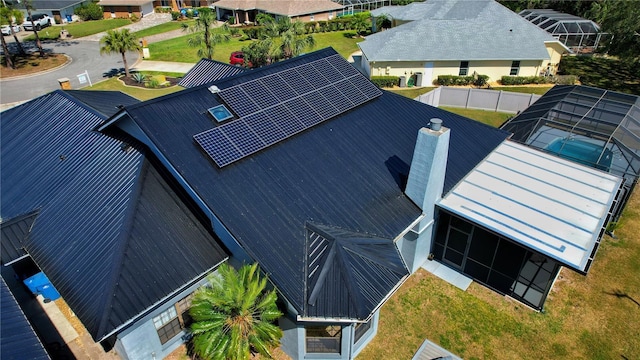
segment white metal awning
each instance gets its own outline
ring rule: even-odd
[[[523,245],[532,250],[546,255],[564,264],[580,271],[586,271],[595,248],[598,244],[601,231],[622,180],[618,177],[602,171],[565,160],[553,155],[507,140],[499,146],[438,203],[439,206],[459,216]]]

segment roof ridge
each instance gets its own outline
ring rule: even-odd
[[[134,188],[131,192],[129,207],[126,213],[125,218],[126,222],[122,225],[120,233],[118,235],[118,241],[119,247],[113,253],[112,257],[113,263],[111,277],[105,285],[105,295],[103,299],[104,306],[102,308],[106,310],[111,309],[111,305],[114,300],[115,289],[117,288],[118,280],[121,276],[123,265],[122,259],[125,252],[128,248],[129,242],[128,230],[133,226],[134,215],[140,203],[140,197],[145,179],[148,176],[150,164],[148,160],[144,157],[138,172],[136,184]],[[112,311],[103,311],[102,316],[98,322],[96,336],[101,338],[105,332],[106,327]]]

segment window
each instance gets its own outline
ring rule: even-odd
[[[368,322],[364,323],[358,323],[355,325],[354,338],[354,344],[358,342],[368,331],[371,327],[373,319]]]
[[[521,61],[512,61],[511,69],[510,72],[510,76],[517,76],[519,72],[520,62]]]
[[[461,61],[460,63],[459,76],[466,76],[468,75],[469,67],[469,61]]]
[[[232,118],[233,116],[229,110],[223,105],[219,105],[208,109],[208,111],[214,118],[217,122],[221,122],[228,119]],[[242,54],[235,54],[236,57],[240,59],[242,56]]]
[[[339,325],[332,325],[328,326],[310,326],[305,328],[306,332],[306,353],[335,353],[339,354],[341,349],[341,334],[342,330]]]
[[[191,323],[191,319],[188,314],[188,310],[191,305],[191,301],[194,294],[190,294],[157,316],[153,318],[154,325],[158,333],[161,343],[164,344],[172,338],[179,334],[185,328]]]

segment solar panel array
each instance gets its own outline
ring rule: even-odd
[[[218,94],[239,117],[238,119],[195,135],[194,139],[216,163],[219,167],[223,167],[333,117],[364,103],[383,93],[352,66],[337,54],[221,90]]]

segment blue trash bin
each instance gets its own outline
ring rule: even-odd
[[[69,21],[69,23],[72,22],[72,15],[66,15],[66,19],[68,23]]]
[[[44,299],[48,301],[52,301],[57,299],[61,297],[57,290],[52,285],[49,280],[43,272],[40,272],[22,281],[25,282],[24,283],[34,295],[42,295]]]

